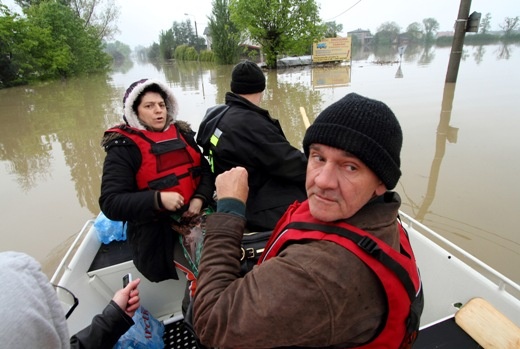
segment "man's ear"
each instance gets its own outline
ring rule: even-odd
[[[376,187],[375,191],[375,195],[378,196],[383,195],[387,190],[387,189],[384,183],[382,182]]]

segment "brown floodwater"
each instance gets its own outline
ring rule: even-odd
[[[516,282],[520,282],[520,236],[515,219],[519,213],[520,141],[520,49],[518,45],[465,46],[456,84],[444,84],[451,48],[408,48],[401,58],[397,52],[359,52],[349,65],[321,68],[302,67],[283,69],[267,73],[267,88],[262,106],[279,119],[290,142],[299,148],[305,131],[301,108],[312,122],[320,111],[346,94],[353,92],[384,101],[394,110],[403,128],[404,142],[401,156],[403,176],[396,188],[403,200],[402,210],[482,260]],[[207,108],[223,101],[229,85],[232,66],[180,62],[160,66],[147,63],[132,63],[109,74],[0,90],[0,219],[1,225],[0,250],[18,250],[32,255],[43,264],[44,270],[50,277],[67,248],[86,221],[97,216],[101,174],[104,152],[99,143],[104,130],[121,121],[123,93],[129,84],[143,77],[161,79],[172,87],[180,103],[179,118],[190,122],[196,131]]]

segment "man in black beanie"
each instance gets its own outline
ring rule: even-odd
[[[308,156],[306,183],[308,200],[292,205],[278,223],[257,265],[243,277],[239,276],[240,243],[245,223],[244,213],[248,195],[248,170],[241,167],[234,168],[217,177],[217,212],[207,218],[205,243],[199,268],[198,285],[194,300],[194,328],[201,342],[208,347],[245,348],[307,347],[334,348],[411,348],[418,328],[423,306],[421,281],[412,249],[405,232],[397,218],[400,202],[398,194],[388,190],[395,187],[400,177],[400,153],[402,142],[402,132],[394,113],[382,102],[351,93],[323,110],[306,132],[303,142],[304,151]]]
[[[289,205],[296,201],[305,201],[305,181],[306,159],[304,153],[292,146],[286,138],[278,120],[272,118],[268,111],[259,106],[266,86],[266,79],[263,72],[255,62],[244,61],[237,64],[232,71],[230,87],[231,91],[226,94],[225,99],[226,104],[210,108],[200,125],[196,141],[204,149],[204,153],[208,157],[216,176],[238,165],[248,169],[250,194],[247,203],[247,228],[251,231],[267,231],[272,230]]]

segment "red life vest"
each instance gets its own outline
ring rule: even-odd
[[[137,185],[140,190],[151,189],[151,190],[172,191],[180,193],[186,200],[191,198],[200,181],[201,167],[201,152],[188,144],[183,136],[174,125],[162,132],[155,132],[143,130],[139,130],[125,125],[121,125],[108,130],[105,132],[117,132],[129,138],[136,144],[140,151],[142,156],[141,166],[136,175]]]
[[[375,337],[370,342],[357,348],[411,348],[418,332],[419,320],[424,304],[420,277],[413,252],[407,235],[402,225],[398,224],[400,235],[401,254],[383,241],[356,227],[343,222],[327,223],[316,220],[310,213],[308,201],[293,204],[278,223],[260,259],[259,264],[278,255],[286,245],[296,241],[305,240],[324,240],[333,242],[344,247],[353,253],[365,263],[379,278],[386,293],[388,309],[385,325]]]

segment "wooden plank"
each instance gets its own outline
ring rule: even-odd
[[[300,107],[300,112],[302,116],[303,121],[306,129],[310,126],[310,123],[308,118],[304,107]]]
[[[520,348],[520,328],[496,309],[488,302],[481,298],[473,298],[462,307],[455,315],[455,322],[478,343],[485,349],[516,349]]]

